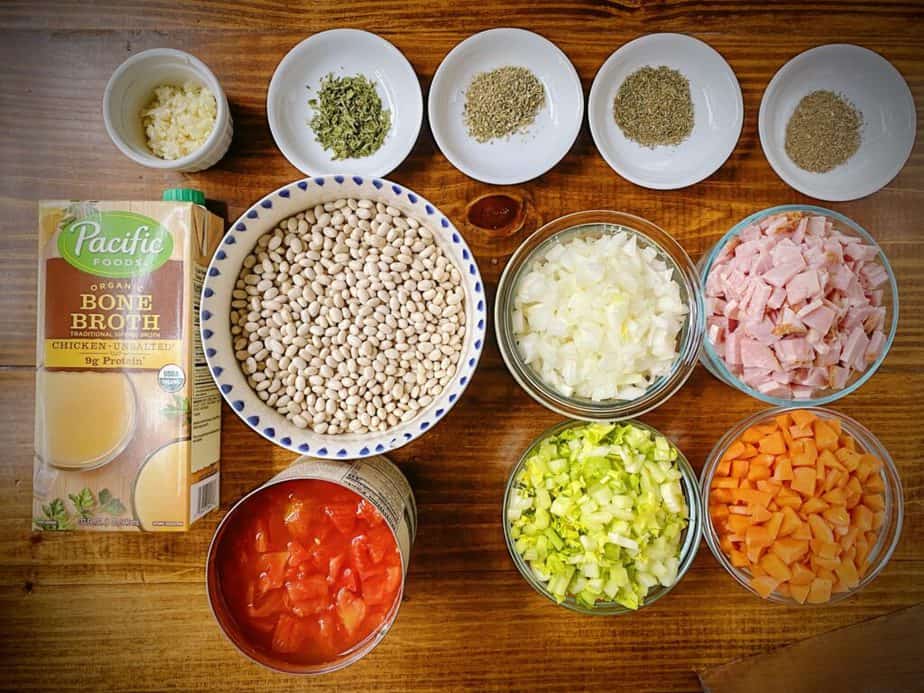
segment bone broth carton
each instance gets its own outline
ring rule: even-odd
[[[40,530],[84,529],[88,530],[183,531],[219,504],[220,399],[207,368],[199,336],[199,296],[209,261],[223,231],[223,221],[203,207],[201,192],[181,189],[166,192],[162,202],[41,202],[39,206],[39,259],[33,525]]]

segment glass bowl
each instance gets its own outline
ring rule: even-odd
[[[889,561],[899,541],[904,515],[902,486],[897,468],[887,450],[871,432],[857,421],[841,413],[821,407],[791,406],[764,410],[744,419],[729,430],[718,442],[709,455],[702,472],[700,484],[700,492],[705,508],[703,524],[703,534],[707,544],[719,563],[739,584],[752,593],[759,596],[750,583],[751,575],[746,571],[733,566],[721,547],[719,537],[708,510],[711,484],[718,465],[729,446],[749,427],[767,422],[782,413],[797,410],[809,411],[824,419],[838,419],[843,431],[852,437],[862,450],[879,458],[884,463],[881,472],[884,484],[884,518],[876,543],[869,551],[869,569],[856,587],[847,592],[832,594],[830,600],[820,605],[808,604],[802,605],[793,599],[774,592],[768,597],[769,601],[794,606],[822,606],[842,600],[857,593],[874,580]]]
[[[834,223],[836,229],[848,235],[856,236],[879,249],[878,258],[888,276],[888,289],[883,292],[882,304],[886,309],[884,329],[886,340],[878,357],[861,373],[853,371],[844,388],[820,390],[815,397],[808,399],[783,398],[765,394],[745,383],[730,371],[723,360],[716,352],[709,338],[705,337],[700,359],[704,367],[714,376],[725,383],[758,400],[777,406],[819,406],[831,403],[855,391],[873,375],[885,359],[893,342],[898,325],[899,303],[897,280],[888,260],[876,241],[866,230],[844,215],[821,207],[810,205],[781,205],[754,213],[733,226],[697,263],[701,284],[705,288],[707,278],[714,262],[726,244],[750,225],[759,222],[766,217],[785,212],[805,212],[830,218]]]
[[[501,355],[508,369],[520,386],[539,403],[563,416],[589,421],[615,421],[636,417],[655,408],[667,400],[686,382],[696,365],[705,333],[705,318],[701,284],[694,265],[685,251],[667,232],[643,218],[621,212],[592,210],[566,215],[544,225],[523,242],[509,260],[499,281],[495,303],[495,329]],[[573,236],[594,237],[618,231],[634,233],[641,247],[652,247],[673,271],[674,277],[680,286],[681,297],[688,308],[688,314],[677,338],[677,355],[668,374],[656,379],[641,396],[630,400],[609,400],[599,401],[563,395],[544,383],[534,369],[522,360],[512,324],[514,296],[520,279],[535,258],[553,243]]]
[[[673,584],[665,587],[659,584],[650,589],[639,609],[633,610],[615,602],[599,602],[592,608],[579,603],[571,596],[559,603],[516,550],[510,534],[510,524],[507,519],[509,504],[516,485],[516,477],[530,456],[544,440],[567,429],[587,425],[582,421],[569,421],[558,424],[546,430],[531,443],[511,470],[506,487],[502,509],[502,521],[506,546],[513,562],[524,579],[534,590],[555,604],[579,613],[591,615],[620,615],[635,612],[650,605],[670,592],[682,579],[691,565],[699,549],[704,515],[704,509],[695,472],[682,452],[669,438],[656,429],[639,420],[619,422],[633,425],[664,437],[678,452],[676,463],[681,473],[681,484],[688,510],[687,527],[682,532],[677,576]]]

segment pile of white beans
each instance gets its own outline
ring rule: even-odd
[[[284,220],[272,231],[265,233],[245,260],[231,297],[231,331],[235,355],[245,376],[258,397],[297,426],[323,434],[382,432],[409,421],[440,394],[454,375],[462,350],[466,328],[463,285],[459,271],[443,252],[430,229],[391,206],[364,199],[338,199]]]

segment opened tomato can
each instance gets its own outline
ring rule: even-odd
[[[348,462],[303,458],[239,500],[219,523],[209,547],[206,567],[207,591],[211,610],[226,637],[243,655],[275,671],[304,675],[321,674],[341,669],[365,656],[385,637],[396,619],[402,598],[417,521],[416,503],[408,480],[389,459],[381,456]]]

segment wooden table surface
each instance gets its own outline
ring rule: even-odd
[[[538,224],[589,207],[620,209],[644,216],[671,232],[695,259],[740,218],[771,205],[809,201],[776,178],[758,146],[757,117],[761,93],[778,67],[806,48],[833,42],[859,43],[884,54],[908,80],[924,123],[924,7],[914,2],[657,2],[468,2],[383,1],[294,3],[281,0],[254,0],[246,3],[164,0],[31,2],[7,0],[0,5],[0,200],[0,413],[0,634],[1,688],[12,690],[296,690],[307,682],[265,671],[240,657],[221,636],[208,611],[203,581],[204,552],[220,514],[215,512],[186,535],[34,534],[30,529],[37,199],[158,199],[163,188],[180,184],[201,187],[210,197],[226,202],[231,220],[263,194],[301,176],[273,145],[265,115],[266,88],[276,64],[292,46],[315,31],[352,26],[378,32],[406,54],[426,89],[442,57],[465,36],[495,26],[519,26],[537,31],[561,46],[577,68],[587,93],[598,66],[620,45],[647,32],[684,31],[707,41],[725,56],[739,77],[745,101],[745,126],[731,159],[709,180],[680,191],[658,192],[635,187],[612,172],[596,151],[586,126],[563,161],[540,179],[511,188],[529,201],[527,225],[515,235],[497,236],[464,224],[466,202],[493,189],[456,171],[436,148],[426,124],[411,157],[390,176],[435,202],[454,220],[471,244],[491,293],[511,252]],[[575,690],[596,687],[641,690],[697,690],[696,671],[924,601],[924,432],[919,415],[924,382],[924,149],[919,142],[903,171],[888,187],[866,199],[830,206],[856,220],[878,238],[898,274],[902,306],[898,336],[881,370],[867,385],[835,406],[873,429],[894,456],[903,479],[906,515],[902,539],[889,566],[864,593],[829,608],[794,609],[766,604],[737,586],[703,545],[689,573],[668,597],[634,615],[617,618],[583,617],[555,607],[528,588],[507,556],[500,522],[502,493],[509,469],[528,442],[560,418],[532,401],[507,374],[492,334],[470,388],[442,424],[391,456],[410,478],[418,499],[420,528],[413,552],[405,602],[392,632],[371,656],[342,672],[310,681],[311,687],[337,689],[482,689]],[[236,134],[229,154],[211,171],[185,176],[142,169],[121,155],[106,137],[101,114],[102,91],[113,69],[133,52],[164,46],[186,49],[204,60],[218,76],[231,102]],[[711,446],[729,426],[764,405],[724,386],[699,367],[686,387],[644,420],[670,435],[699,470]],[[295,456],[260,439],[224,409],[221,496],[223,508],[288,464]]]

